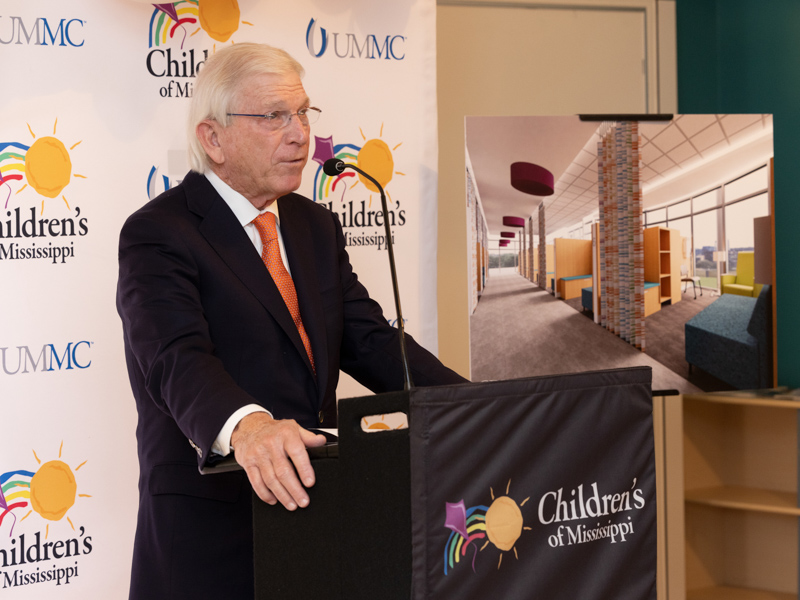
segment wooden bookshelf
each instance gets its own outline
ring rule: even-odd
[[[685,555],[685,595],[670,593],[670,599],[708,600],[797,600],[798,596],[798,441],[797,433],[799,401],[752,397],[732,391],[732,394],[683,395],[682,406]]]
[[[696,590],[686,597],[690,600],[795,600],[798,596],[791,594],[785,594],[774,592],[769,592],[740,588],[723,586],[704,590]]]
[[[660,284],[660,304],[667,302],[673,304],[681,300],[680,272],[681,256],[681,239],[679,231],[662,227],[652,227],[644,230],[644,259],[645,281]]]

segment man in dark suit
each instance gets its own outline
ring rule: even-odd
[[[141,208],[126,221],[120,236],[117,306],[123,322],[127,365],[139,415],[137,434],[140,465],[140,503],[132,569],[131,598],[253,598],[251,487],[263,501],[293,510],[308,505],[307,488],[315,483],[306,448],[324,444],[324,438],[306,428],[336,426],[335,394],[340,368],[375,392],[403,389],[398,336],[351,269],[339,221],[328,209],[296,194],[309,151],[310,121],[319,111],[312,107],[301,83],[302,67],[283,51],[259,44],[235,44],[209,58],[196,81],[190,116],[190,162],[192,169],[182,183]],[[408,347],[414,382],[424,386],[465,381],[409,338]],[[203,477],[197,469],[232,451],[245,471]]]

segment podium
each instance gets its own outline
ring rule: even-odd
[[[425,600],[507,598],[654,600],[656,596],[656,499],[650,368],[637,368],[427,388],[339,401],[339,444],[310,451],[318,482],[309,490],[310,506],[293,512],[253,499],[256,599],[306,600],[312,598]],[[360,426],[365,417],[396,412],[407,413],[410,429],[367,433]]]

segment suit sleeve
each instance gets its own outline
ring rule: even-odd
[[[337,217],[333,215],[336,222],[337,245],[344,303],[344,328],[340,367],[360,383],[375,392],[402,390],[404,386],[403,368],[398,329],[389,325],[379,304],[371,298],[353,270],[346,251],[342,229]],[[429,386],[464,383],[469,381],[444,365],[432,354],[416,342],[411,335],[405,334],[406,344],[413,383],[417,386]]]
[[[150,402],[172,418],[200,457],[200,465],[207,462],[214,439],[227,419],[236,409],[257,401],[237,385],[214,354],[214,348],[200,298],[200,271],[194,256],[183,241],[179,225],[160,215],[140,210],[125,223],[120,235],[117,305],[123,324],[129,373],[133,390],[139,404]]]

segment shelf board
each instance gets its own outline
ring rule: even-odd
[[[730,404],[767,407],[792,409],[796,410],[800,409],[800,401],[794,400],[786,400],[776,399],[770,396],[760,396],[756,393],[750,394],[746,392],[733,392],[728,394],[720,393],[711,394],[693,395],[689,394],[682,396],[688,400],[722,404]]]
[[[685,491],[686,502],[722,508],[795,516],[800,516],[800,509],[797,505],[797,493],[783,492],[738,486],[720,486]]]
[[[697,590],[688,590],[686,596],[687,600],[798,600],[797,594],[790,594],[771,591],[743,588],[722,586]]]

